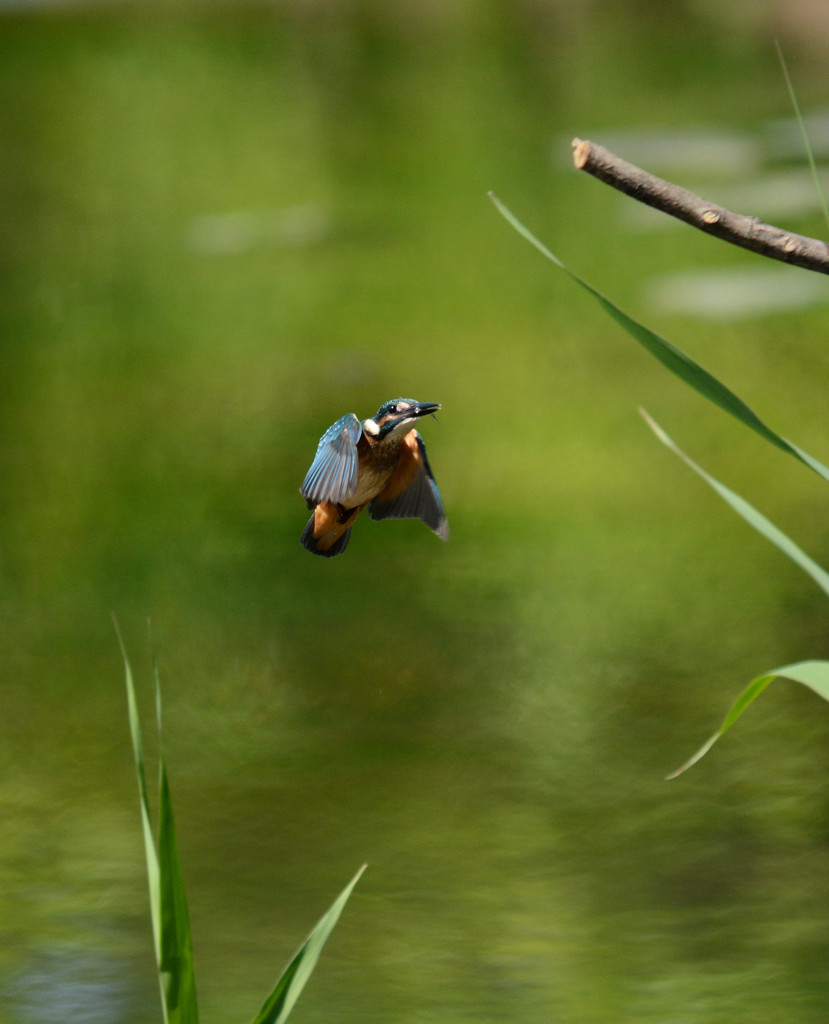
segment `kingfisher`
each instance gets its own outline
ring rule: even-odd
[[[383,403],[374,417],[360,421],[354,413],[345,414],[321,436],[315,457],[300,489],[309,509],[314,511],[299,540],[307,550],[322,557],[332,557],[344,552],[348,544],[352,525],[366,505],[373,520],[419,518],[443,540],[448,540],[449,529],[441,498],[428,461],[423,440],[413,425],[422,417],[432,415],[441,409],[441,404],[398,398]]]

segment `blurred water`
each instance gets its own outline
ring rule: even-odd
[[[815,274],[809,275],[795,272],[792,268],[782,267],[730,268],[705,271],[676,272],[652,279],[648,286],[649,301],[657,309],[683,313],[722,321],[746,317],[757,318],[776,312],[804,308],[829,301],[829,283]]]
[[[0,108],[2,460],[0,555],[5,681],[0,719],[3,909],[0,918],[0,1022],[159,1020],[120,659],[109,613],[122,623],[150,722],[149,615],[165,693],[165,740],[192,916],[204,1019],[250,1019],[285,961],[362,861],[370,863],[295,1017],[365,1021],[824,1021],[828,814],[821,784],[829,716],[814,696],[779,682],[698,768],[670,786],[662,779],[710,733],[747,680],[777,664],[826,654],[824,597],[655,446],[634,411],[644,404],[696,458],[770,515],[816,558],[827,562],[822,486],[676,385],[500,220],[485,196],[491,188],[559,254],[628,309],[654,274],[756,259],[685,231],[641,235],[617,221],[618,196],[548,158],[549,138],[700,123],[736,138],[789,113],[770,33],[759,23],[724,34],[705,4],[665,17],[659,4],[336,5],[131,6],[3,15]],[[443,402],[444,412],[422,430],[453,529],[447,546],[417,522],[358,523],[343,559],[313,559],[297,545],[306,514],[297,490],[323,429],[347,410],[364,417],[398,393]],[[724,379],[797,443],[825,457],[825,308],[732,323],[680,318],[673,307],[656,326]],[[822,95],[821,68],[804,50],[797,65],[802,105]],[[810,210],[791,229],[820,233]]]
[[[99,953],[91,958],[83,950],[61,952],[50,951],[38,962],[30,964],[7,985],[6,992],[12,1012],[22,1021],[66,1020],[85,1021],[94,1024],[108,1024],[126,1019],[135,1014],[134,999],[130,999],[124,987],[130,980],[131,965],[128,961],[117,963]]]

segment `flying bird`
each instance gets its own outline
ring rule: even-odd
[[[299,491],[313,512],[300,538],[302,545],[314,554],[330,558],[345,551],[350,538],[351,527],[366,505],[373,520],[419,518],[444,540],[448,539],[449,529],[441,498],[429,465],[423,440],[413,425],[420,419],[441,409],[440,404],[397,398],[383,404],[373,418],[360,421],[354,413],[345,414],[321,436],[315,457]]]

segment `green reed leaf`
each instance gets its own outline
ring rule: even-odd
[[[527,241],[597,300],[606,313],[668,369],[696,391],[743,423],[771,444],[796,458],[825,479],[829,481],[829,468],[772,430],[738,396],[681,350],[625,313],[609,299],[571,270],[528,230],[493,193],[489,196],[500,213]]]
[[[681,450],[666,433],[644,410],[640,409],[641,414],[658,439],[680,458],[727,502],[740,516],[797,564],[829,595],[829,574],[811,558],[783,532],[749,503],[710,475]]]
[[[147,867],[154,943],[165,1024],[197,1024],[198,1016],[189,914],[176,839],[170,791],[163,755],[159,755],[159,835],[157,848],[153,834],[148,800],[142,736],[132,672],[117,622],[115,626],[125,668],[129,720],[138,784],[142,826]],[[153,659],[157,728],[161,732],[161,699],[158,673]]]
[[[161,939],[161,955],[158,966],[169,1024],[198,1024],[198,1014],[190,920],[176,837],[170,792],[166,767],[162,758],[160,767],[159,836]]]
[[[324,946],[337,923],[344,907],[366,867],[363,865],[317,924],[286,967],[252,1024],[282,1024],[286,1020],[315,967]]]
[[[739,696],[732,706],[721,726],[692,757],[681,766],[665,777],[669,780],[675,779],[700,760],[735,722],[751,703],[777,678],[787,678],[810,688],[825,700],[829,702],[829,661],[804,661],[776,669],[753,680]]]
[[[725,500],[740,516],[797,564],[829,595],[829,574],[800,549],[791,539],[746,501],[706,472],[675,444],[665,432],[645,411],[640,409],[641,414],[658,439],[681,459]],[[746,709],[777,677],[785,677],[810,687],[825,700],[829,700],[829,661],[804,661],[771,671],[754,679],[737,698],[721,726],[688,761],[666,778],[674,779],[700,760]]]
[[[157,963],[161,958],[160,872],[157,853],[152,828],[148,800],[141,728],[131,667],[117,621],[113,614],[113,619],[125,669],[129,724],[137,778],[142,829],[148,878],[150,907],[156,957]]]
[[[829,208],[820,178],[816,162],[804,120],[802,116],[797,98],[780,42],[775,40],[776,48],[784,77],[801,135],[815,188],[821,204],[824,219],[829,227]]]

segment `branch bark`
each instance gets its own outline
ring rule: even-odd
[[[606,149],[589,141],[576,138],[573,142],[575,166],[637,200],[668,214],[716,237],[764,256],[820,273],[829,274],[829,246],[826,242],[789,232],[763,222],[757,218],[735,213],[708,201],[672,183],[654,176],[616,156]]]

